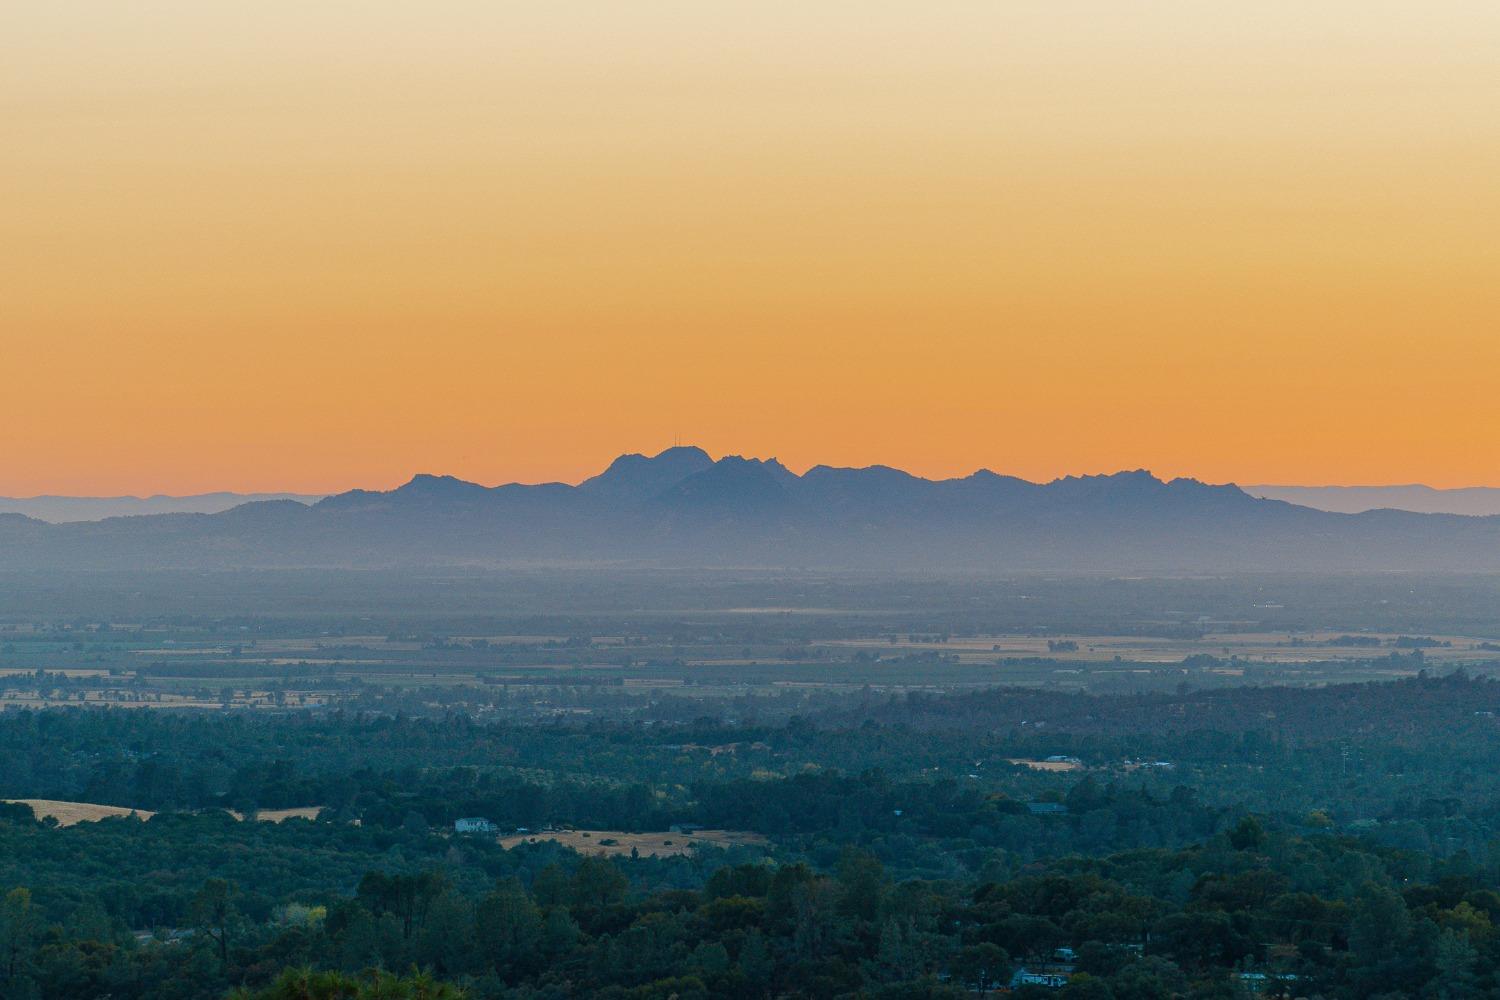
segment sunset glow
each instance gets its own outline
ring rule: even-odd
[[[1500,484],[1500,183],[1500,6],[1488,3],[786,3],[393,2],[215,4],[54,0],[0,13],[0,357],[0,495],[388,487],[424,470],[487,482],[580,479],[621,451],[658,450],[677,440],[806,465],[884,463],[935,476],[987,467],[1035,479],[1136,467],[1223,482]]]

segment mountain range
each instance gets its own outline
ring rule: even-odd
[[[654,456],[626,455],[578,486],[559,484],[483,486],[447,476],[421,475],[390,491],[352,490],[307,504],[289,499],[256,501],[215,513],[175,513],[56,524],[18,514],[0,514],[0,567],[88,569],[447,565],[499,566],[631,564],[976,573],[993,572],[1208,573],[1278,571],[1500,571],[1500,518],[1378,510],[1352,514],[1327,512],[1190,479],[1163,481],[1144,471],[1068,477],[1040,484],[983,470],[962,478],[929,481],[889,467],[845,468],[817,466],[798,476],[777,461],[728,456],[715,460],[698,447],[674,447]]]
[[[1277,499],[1312,508],[1343,513],[1358,513],[1378,509],[1479,516],[1500,515],[1500,488],[1477,487],[1441,489],[1419,484],[1380,486],[1335,486],[1253,485],[1241,487],[1251,497]],[[52,495],[25,497],[0,497],[0,514],[17,513],[52,523],[100,520],[111,517],[172,513],[217,513],[245,503],[269,500],[293,500],[310,506],[329,494],[275,493],[241,493],[221,491],[188,495],[114,496],[108,497]],[[641,456],[630,456],[640,464],[651,461]],[[618,471],[622,480],[629,476],[626,467]]]
[[[174,513],[217,513],[245,503],[272,500],[293,500],[306,504],[315,503],[324,496],[288,493],[255,493],[213,492],[179,496],[170,495],[97,497],[48,495],[20,498],[0,497],[0,514],[13,513],[52,523],[100,520],[111,517]]]
[[[1323,510],[1345,513],[1360,513],[1371,510],[1390,509],[1427,513],[1445,513],[1478,516],[1500,515],[1500,489],[1489,487],[1474,487],[1441,489],[1419,484],[1381,486],[1292,486],[1260,485],[1243,487],[1252,496],[1282,500]]]

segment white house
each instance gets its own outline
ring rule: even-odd
[[[457,819],[454,824],[455,833],[478,833],[482,834],[497,833],[497,826],[485,817],[467,817]]]
[[[1033,971],[1022,966],[1014,974],[1009,985],[1012,990],[1024,985],[1034,985],[1048,988],[1059,989],[1067,985],[1071,973],[1060,969],[1051,969],[1043,971]]]

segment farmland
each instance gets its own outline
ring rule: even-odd
[[[1500,661],[1500,623],[1487,599],[1434,580],[1430,591],[1373,580],[1322,587],[1304,580],[1271,578],[1198,589],[1179,581],[992,581],[935,586],[817,578],[773,584],[756,578],[710,577],[690,592],[680,582],[638,577],[609,580],[558,609],[548,576],[497,586],[486,608],[472,602],[490,583],[419,577],[400,595],[368,576],[281,576],[289,592],[321,582],[348,596],[349,611],[293,616],[261,589],[224,591],[193,581],[206,594],[173,614],[142,615],[137,603],[157,595],[114,592],[98,579],[10,595],[36,612],[0,619],[0,707],[76,706],[162,710],[321,711],[338,708],[433,713],[464,711],[485,718],[534,719],[630,715],[671,703],[686,714],[733,703],[752,713],[782,716],[840,697],[1007,686],[1114,693],[1269,684],[1310,685],[1411,676],[1429,669],[1492,673]],[[438,599],[462,584],[465,603],[444,606]]]

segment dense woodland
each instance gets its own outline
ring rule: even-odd
[[[229,821],[200,818],[107,821],[56,832],[13,815],[4,824],[5,854],[45,889],[13,888],[0,906],[0,943],[6,997],[202,997],[236,986],[247,996],[307,996],[317,970],[344,972],[356,984],[367,969],[421,970],[421,976],[458,985],[473,997],[959,996],[1009,982],[1015,971],[1068,953],[1073,976],[1060,995],[1097,997],[1228,996],[1256,970],[1301,996],[1481,996],[1494,987],[1500,944],[1496,865],[1462,853],[1441,861],[1331,832],[1290,833],[1249,817],[1188,845],[1091,855],[1086,851],[1022,865],[1002,850],[970,879],[903,878],[866,851],[845,847],[824,863],[699,857],[670,863],[581,858],[540,846],[502,852],[410,831],[356,840],[334,823],[297,821],[247,837]],[[119,876],[154,864],[195,877],[160,886]],[[153,938],[131,933],[129,924],[152,917],[161,927]]]
[[[823,718],[749,727],[706,717],[690,723],[481,724],[460,715],[420,718],[344,713],[176,713],[75,709],[0,714],[5,797],[99,802],[158,811],[154,819],[118,818],[60,828],[12,805],[0,817],[0,969],[6,998],[435,995],[441,984],[473,997],[954,996],[1008,987],[1020,971],[1067,969],[1066,987],[1018,986],[1017,994],[1114,997],[1227,996],[1253,989],[1309,996],[1479,996],[1500,985],[1500,791],[1490,713],[1500,684],[1459,674],[1313,691],[1248,687],[1226,692],[1130,697],[995,691],[860,699]],[[647,831],[688,823],[765,834],[765,846],[702,847],[679,857],[583,857],[542,837],[512,848],[452,829],[459,816],[484,816],[501,828]],[[227,812],[321,805],[317,819],[242,823]],[[1009,760],[1076,757],[1079,769],[1046,773]]]

